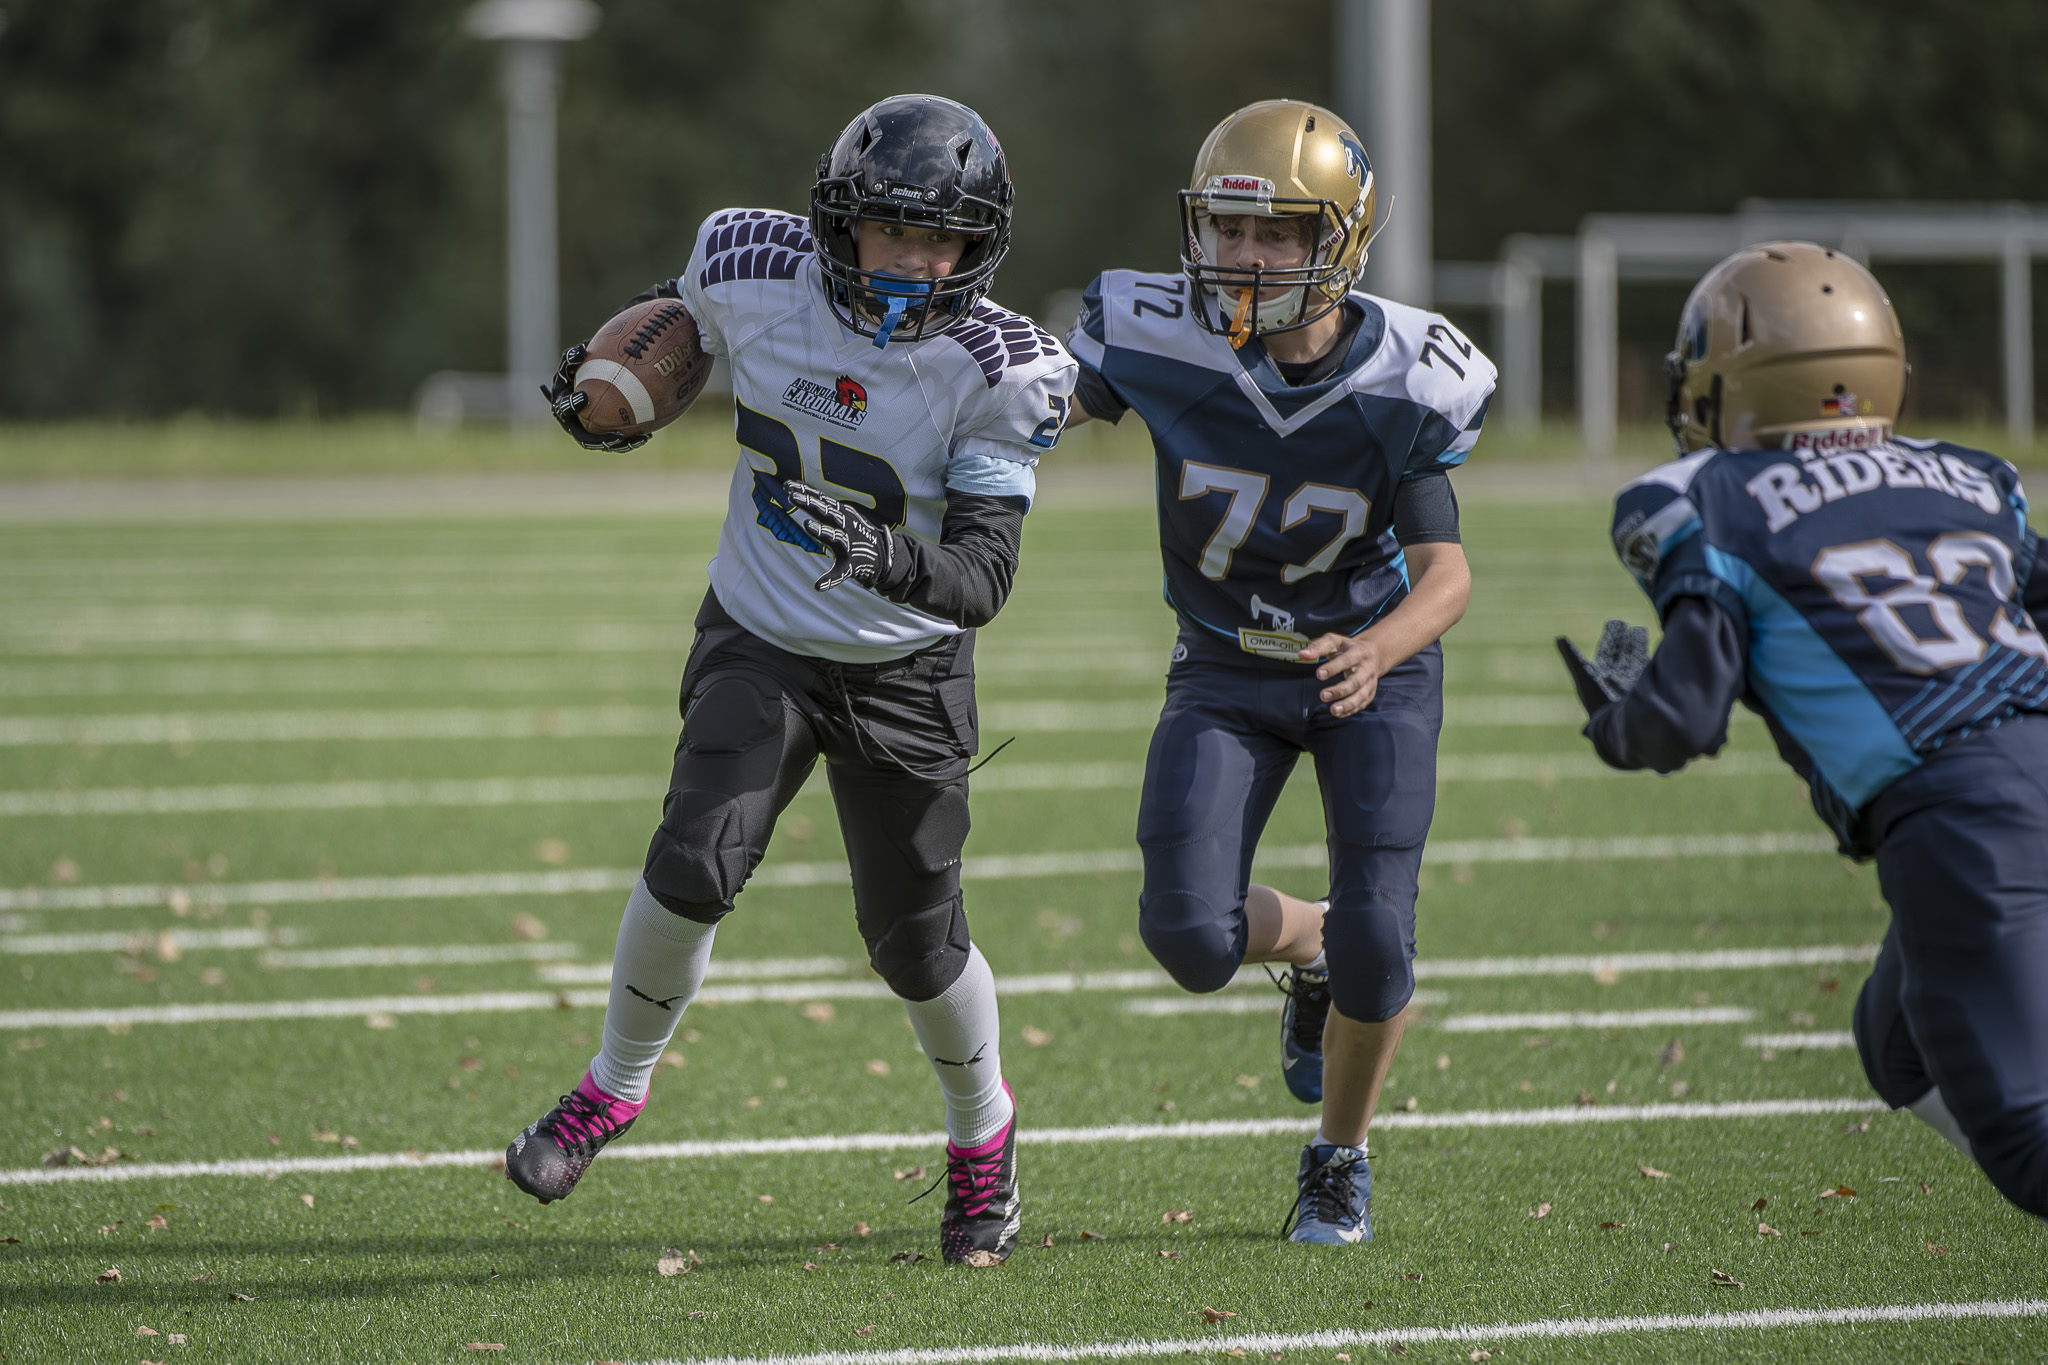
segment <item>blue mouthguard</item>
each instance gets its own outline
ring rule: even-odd
[[[887,299],[884,318],[873,343],[876,347],[885,347],[902,319],[909,302],[930,295],[934,285],[933,281],[912,279],[876,272],[870,276],[869,287]]]

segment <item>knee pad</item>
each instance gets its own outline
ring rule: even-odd
[[[1166,891],[1140,898],[1139,933],[1147,948],[1178,985],[1194,993],[1209,993],[1227,986],[1244,960],[1248,930],[1241,903],[1232,913],[1221,913],[1205,898],[1187,891]]]
[[[1412,912],[1405,918],[1395,904],[1375,894],[1355,903],[1334,902],[1323,923],[1323,943],[1331,974],[1332,1005],[1347,1018],[1364,1023],[1385,1023],[1407,1007],[1414,991],[1411,930]]]
[[[728,794],[694,789],[671,792],[662,820],[650,842],[643,875],[650,893],[668,910],[700,923],[714,924],[733,909],[733,899],[748,877],[749,850],[737,801]]]
[[[956,890],[948,901],[895,917],[879,934],[866,937],[871,965],[897,996],[910,1002],[933,1000],[951,986],[965,968],[971,944],[961,895]]]

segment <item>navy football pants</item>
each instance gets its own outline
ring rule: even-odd
[[[1243,962],[1248,937],[1244,905],[1256,843],[1300,754],[1314,757],[1324,805],[1331,880],[1323,935],[1335,1008],[1357,1022],[1384,1022],[1402,1011],[1413,993],[1414,917],[1418,872],[1434,806],[1436,746],[1442,720],[1442,653],[1434,644],[1381,678],[1375,701],[1355,716],[1336,720],[1316,695],[1324,685],[1307,666],[1292,674],[1186,658],[1171,668],[1165,704],[1148,755],[1137,833],[1145,864],[1139,926],[1147,947],[1179,984],[1195,992],[1215,991],[1227,984]]]
[[[1937,1085],[1988,1178],[2014,1205],[2048,1218],[2048,716],[2013,721],[1949,744],[1880,794],[1872,806],[1880,884],[1894,914],[1879,959],[1857,1002],[1854,1024],[1859,1051],[1874,1089],[1894,1109],[1913,1103]]]

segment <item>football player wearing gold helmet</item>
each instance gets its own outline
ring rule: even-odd
[[[1146,864],[1139,930],[1152,953],[1188,990],[1217,990],[1246,963],[1286,964],[1282,1072],[1296,1097],[1323,1105],[1320,1130],[1302,1154],[1289,1237],[1304,1242],[1356,1243],[1371,1237],[1366,1132],[1412,996],[1416,882],[1434,801],[1436,740],[1442,721],[1440,636],[1463,614],[1470,587],[1448,475],[1475,443],[1494,384],[1494,366],[1443,317],[1356,290],[1374,221],[1377,185],[1359,137],[1330,110],[1295,100],[1267,100],[1234,112],[1206,137],[1179,203],[1183,245],[1177,273],[1107,272],[1089,285],[1069,346],[1081,366],[1073,420],[1117,420],[1135,410],[1154,436],[1166,592],[1181,626],[1148,762],[1137,831]],[[1331,857],[1328,900],[1310,903],[1248,882],[1254,848],[1281,787],[1302,753],[1313,755],[1323,788]]]
[[[2048,1218],[2048,640],[2048,585],[2016,469],[1987,452],[1893,434],[1908,377],[1901,329],[1881,286],[1855,259],[1813,243],[1772,242],[1739,251],[1706,274],[1689,297],[1671,356],[1669,421],[1681,458],[1626,486],[1617,497],[1613,544],[1658,611],[1664,638],[1650,657],[1646,631],[1611,620],[1592,660],[1558,641],[1590,719],[1586,732],[1609,765],[1669,772],[1725,744],[1727,717],[1738,698],[1762,716],[1847,856],[1874,860],[1893,921],[1854,1010],[1855,1041],[1873,1087],[1893,1108],[1909,1108],[1976,1161],[2018,1207]]]

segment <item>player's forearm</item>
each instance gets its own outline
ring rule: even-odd
[[[1028,506],[1024,497],[978,495],[949,490],[941,542],[935,545],[899,533],[894,539],[891,567],[876,586],[882,596],[966,628],[978,627],[994,619],[1010,593],[1018,561],[1022,521]]]
[[[1716,752],[1726,743],[1727,718],[1744,685],[1743,643],[1736,623],[1718,607],[1702,598],[1679,598],[1666,617],[1664,637],[1646,669],[1627,694],[1596,712],[1584,729],[1602,760],[1619,769],[1649,769],[1662,773],[1674,772],[1695,757]]]
[[[1359,634],[1374,645],[1378,672],[1382,675],[1439,639],[1463,617],[1469,603],[1471,580],[1469,567],[1461,546],[1453,541],[1409,546],[1405,551],[1411,571],[1410,593],[1381,620]]]

